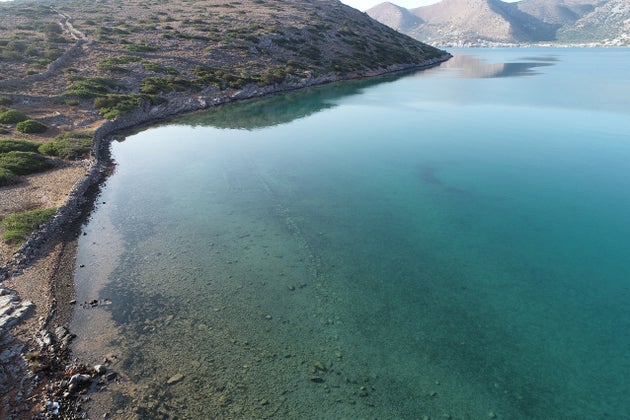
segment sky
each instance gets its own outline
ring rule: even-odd
[[[399,6],[406,8],[414,8],[428,5],[433,4],[439,2],[439,0],[341,0],[342,3],[346,4],[355,8],[361,11],[367,10],[378,4],[388,1]],[[519,0],[502,0],[508,2],[514,2]]]

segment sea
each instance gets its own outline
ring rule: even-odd
[[[78,299],[71,328],[76,335],[73,355],[86,364],[105,364],[110,373],[82,403],[94,418],[188,419],[630,419],[630,48],[482,48],[452,50],[453,59],[431,69],[328,85],[244,101],[181,117],[119,137],[111,146],[115,170],[107,180],[79,240],[75,277]]]

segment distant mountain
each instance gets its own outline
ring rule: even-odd
[[[401,7],[389,2],[385,2],[370,9],[371,12],[379,17],[378,21],[396,30],[404,33],[424,23],[422,19],[412,13],[412,12],[405,8]]]
[[[515,4],[520,10],[544,22],[552,24],[569,25],[574,23],[587,14],[592,12],[599,6],[604,4],[609,0],[523,0]]]
[[[448,44],[459,43],[473,44],[486,41],[499,43],[522,42],[535,42],[550,39],[554,34],[557,28],[519,10],[516,4],[508,3],[498,0],[444,0],[439,3],[429,6],[412,9],[411,12],[422,19],[426,23],[417,27],[411,32],[415,37]]]
[[[487,45],[553,43],[590,43],[608,45],[629,45],[630,7],[630,0],[525,0],[515,3],[509,3],[499,0],[443,0],[437,4],[411,9],[406,9],[390,3],[382,3],[367,11],[371,17],[401,32],[430,43],[445,46],[472,46]]]
[[[567,42],[590,43],[594,43],[611,46],[617,46],[630,45],[630,0],[609,0],[578,20],[572,25],[563,27],[559,30],[557,35],[559,40]]]

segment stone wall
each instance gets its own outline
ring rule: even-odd
[[[58,71],[62,70],[64,68],[69,67],[69,64],[78,56],[82,49],[85,42],[84,40],[79,40],[68,50],[49,65],[46,71],[37,74],[31,75],[18,79],[12,79],[0,80],[0,88],[16,88],[25,87],[32,83],[45,80]]]

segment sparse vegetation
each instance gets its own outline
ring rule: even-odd
[[[162,73],[172,75],[178,75],[179,71],[173,67],[168,66],[164,66],[147,60],[143,60],[142,63],[143,66],[146,70],[151,71],[158,73]]]
[[[19,78],[31,74],[37,73],[65,51],[71,46],[72,41],[62,29],[58,22],[54,19],[56,15],[50,8],[45,6],[36,12],[29,5],[23,5],[15,17],[13,28],[8,28],[4,31],[0,30],[0,60],[2,67],[10,71],[10,78]]]
[[[127,51],[136,52],[153,52],[158,50],[158,48],[147,43],[144,43],[140,44],[133,44],[127,45],[124,47]]]
[[[127,72],[131,70],[121,65],[142,61],[139,57],[127,55],[123,56],[113,57],[108,57],[101,60],[98,65],[97,69],[101,71]]]

